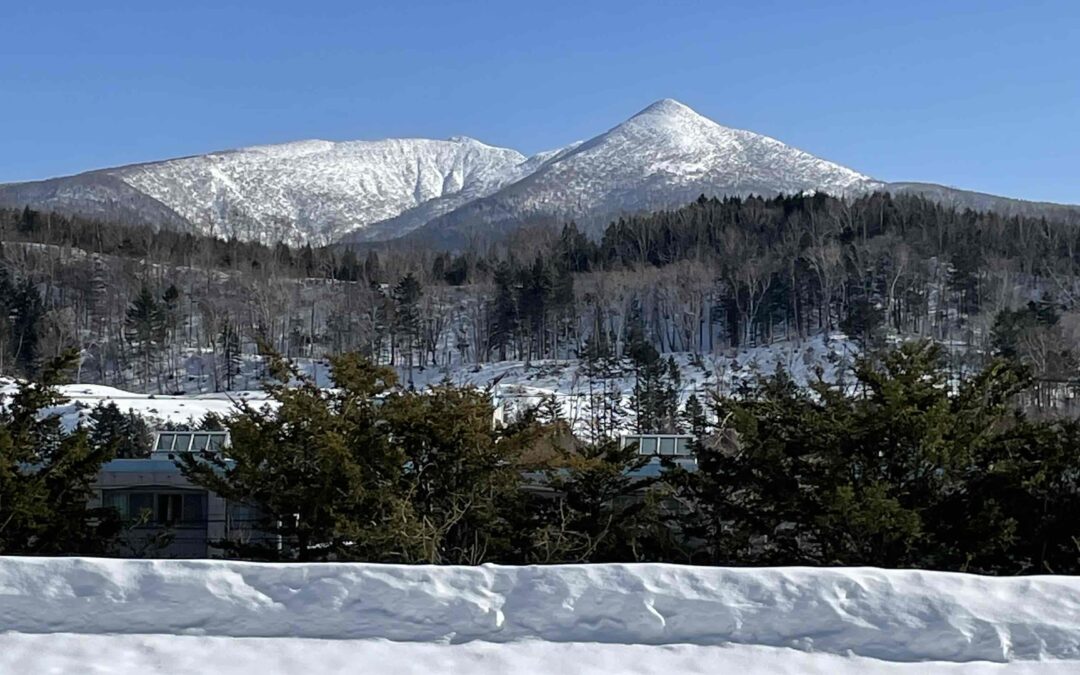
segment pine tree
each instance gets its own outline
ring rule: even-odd
[[[169,367],[170,377],[174,376],[177,368],[176,357],[176,347],[179,341],[178,333],[181,323],[181,298],[180,291],[174,284],[170,284],[163,294],[160,308],[165,331],[165,340],[169,349]]]
[[[226,321],[222,327],[219,339],[226,390],[233,390],[236,377],[240,374],[242,363],[242,347],[239,332],[233,323]]]
[[[638,433],[672,433],[677,427],[678,396],[680,379],[678,365],[671,359],[663,359],[645,336],[644,327],[639,308],[635,308],[628,323],[627,352],[634,370],[634,387],[631,405],[635,412]]]
[[[592,259],[595,255],[595,244],[583,233],[579,229],[576,223],[570,222],[563,227],[556,249],[556,258],[562,268],[568,273],[580,273],[589,271]]]
[[[489,331],[489,348],[498,351],[498,360],[503,361],[507,359],[507,348],[512,342],[517,332],[519,324],[518,308],[515,290],[514,276],[509,264],[504,261],[496,268],[494,276],[495,294],[489,309],[490,324]]]
[[[405,344],[410,386],[413,382],[413,375],[414,355],[420,346],[421,319],[418,303],[422,296],[422,286],[411,272],[398,281],[393,291],[393,297],[395,304],[396,330],[405,337]]]
[[[0,375],[5,374],[9,366],[8,354],[12,339],[12,327],[11,322],[12,316],[12,301],[15,295],[15,287],[0,255]]]
[[[127,310],[125,326],[127,340],[140,354],[141,372],[144,384],[148,384],[158,356],[166,338],[166,321],[161,306],[147,287],[143,286]]]
[[[704,407],[701,403],[696,394],[690,394],[687,400],[682,414],[682,418],[688,431],[699,440],[705,435],[707,428],[707,417]]]
[[[198,426],[198,430],[211,431],[227,431],[226,418],[213,412],[206,412],[200,420]]]
[[[510,516],[520,496],[518,490],[521,478],[517,458],[523,449],[524,436],[515,425],[502,430],[493,427],[493,407],[489,394],[476,389],[443,384],[424,392],[406,391],[389,397],[384,404],[388,433],[392,443],[405,457],[403,476],[410,509],[420,525],[420,551],[409,561],[439,564],[478,564],[486,561],[504,559],[509,555],[516,532]]]
[[[532,344],[528,353],[530,357],[535,353],[538,358],[544,358],[546,350],[548,318],[552,293],[555,284],[552,271],[542,258],[538,256],[530,267],[522,271],[518,291],[517,307]]]
[[[460,286],[466,283],[469,278],[469,260],[464,254],[453,258],[447,266],[442,276],[446,283],[452,286]]]
[[[10,326],[10,349],[17,371],[25,375],[35,374],[39,353],[39,341],[41,330],[41,324],[45,314],[43,303],[35,285],[27,278],[16,284],[8,306]]]
[[[24,208],[16,224],[17,231],[22,234],[28,234],[33,232],[39,223],[40,215],[37,211],[31,210],[27,204]]]
[[[623,395],[619,380],[624,374],[623,363],[615,353],[611,338],[601,331],[586,338],[583,352],[579,355],[582,360],[582,372],[587,382],[589,415],[588,440],[593,443],[600,443],[610,438],[624,427],[624,422],[628,414],[623,402]]]

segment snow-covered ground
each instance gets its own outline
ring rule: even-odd
[[[470,367],[458,365],[447,368],[429,368],[411,373],[413,384],[419,388],[445,381],[484,388],[491,386],[495,399],[502,404],[508,417],[529,406],[538,404],[545,396],[554,396],[559,403],[564,417],[573,423],[577,431],[584,431],[591,413],[589,399],[608,388],[619,395],[623,406],[629,410],[635,383],[634,376],[628,365],[619,375],[609,380],[589,378],[580,359],[525,361],[506,361]],[[803,341],[779,341],[769,345],[729,350],[711,354],[672,353],[662,355],[676,362],[680,376],[679,394],[683,404],[692,393],[705,405],[713,394],[732,394],[741,382],[760,375],[771,375],[781,368],[802,384],[812,381],[819,367],[825,380],[836,381],[839,375],[851,366],[858,352],[857,346],[842,335],[819,335]],[[625,421],[626,431],[633,432],[633,420],[628,416]],[[410,374],[402,371],[401,382],[409,382]]]
[[[870,569],[748,568],[700,568],[665,565],[598,565],[530,567],[448,567],[336,564],[278,565],[208,561],[0,558],[0,672],[171,673],[339,673],[654,673],[1080,673],[1080,579],[1065,577],[988,578],[961,574]]]
[[[589,403],[590,393],[599,394],[607,386],[621,398],[624,407],[629,408],[634,386],[633,374],[627,370],[607,381],[589,379],[580,360],[508,361],[473,366],[458,364],[448,367],[398,369],[401,382],[421,389],[444,381],[490,389],[508,417],[552,394],[559,402],[565,417],[583,431],[590,414]],[[693,393],[704,403],[712,393],[730,394],[739,382],[759,374],[771,374],[781,367],[803,384],[815,377],[814,370],[820,367],[826,379],[835,380],[840,372],[850,366],[857,353],[857,346],[842,336],[819,335],[804,341],[778,342],[770,345],[697,356],[687,353],[668,354],[678,365],[681,379],[680,394],[683,401]],[[223,416],[235,412],[237,403],[245,400],[258,405],[267,398],[263,390],[252,390],[180,395],[144,394],[103,385],[69,384],[60,387],[61,394],[69,398],[69,404],[51,411],[61,415],[67,428],[74,428],[97,404],[113,402],[124,412],[133,411],[145,417],[154,425],[169,422],[176,424],[194,424],[209,411]],[[320,386],[332,386],[329,364],[307,359],[297,362],[298,368]],[[0,398],[14,391],[14,382],[0,379]],[[246,361],[245,373],[258,371],[255,361]],[[257,387],[257,379],[245,377],[244,382]],[[627,417],[627,431],[632,429],[632,420]]]
[[[115,403],[122,412],[132,411],[144,417],[154,425],[166,422],[180,424],[197,424],[204,415],[211,412],[224,417],[235,413],[237,404],[246,400],[256,405],[263,405],[267,397],[264,391],[240,391],[178,396],[141,394],[103,385],[81,384],[60,385],[59,392],[69,400],[66,404],[49,410],[50,413],[59,415],[66,428],[71,429],[86,420],[93,408],[100,403]],[[0,399],[15,391],[15,384],[10,380],[0,380]]]

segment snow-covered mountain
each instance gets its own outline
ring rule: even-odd
[[[474,236],[498,236],[510,228],[529,222],[558,224],[570,219],[595,227],[623,214],[681,206],[702,194],[710,196],[791,193],[812,190],[847,196],[881,188],[920,194],[949,205],[1080,220],[1080,208],[1013,200],[923,183],[885,183],[756,133],[721,126],[673,99],[663,99],[594,139],[528,157],[514,150],[490,146],[469,138],[334,142],[317,140],[257,147],[95,171],[69,177],[0,186],[0,206],[31,207],[248,239],[295,244],[386,240],[408,235],[446,244]]]
[[[679,207],[704,194],[709,196],[792,193],[814,190],[836,195],[850,195],[881,188],[886,184],[839,165],[814,156],[763,135],[722,126],[674,100],[664,98],[614,128],[539,165],[535,171],[483,199],[473,201],[425,225],[425,231],[436,239],[453,239],[464,230],[475,232],[478,227],[498,228],[511,223],[575,220],[586,225],[603,223],[620,214]]]
[[[293,243],[330,243],[356,227],[395,216],[435,198],[464,194],[477,195],[498,187],[525,157],[513,150],[492,147],[466,137],[447,140],[395,139],[372,142],[345,142],[311,141],[259,147],[126,168],[115,174],[134,188],[166,204],[204,233],[235,235],[241,238],[283,240]]]

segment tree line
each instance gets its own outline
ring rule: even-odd
[[[420,393],[398,383],[395,372],[354,352],[333,358],[335,389],[320,388],[281,358],[272,358],[271,408],[241,405],[225,423],[233,439],[227,458],[191,455],[180,462],[190,480],[230,499],[257,508],[260,529],[283,543],[221,542],[232,556],[256,560],[341,560],[448,564],[654,561],[720,565],[877,565],[1005,574],[1080,572],[1080,528],[1074,516],[1080,504],[1080,423],[1072,419],[1040,419],[1025,413],[1021,402],[1033,385],[1031,369],[1015,358],[999,357],[957,380],[940,347],[926,340],[865,353],[843,383],[820,381],[800,387],[783,371],[746,382],[734,396],[716,396],[676,410],[693,434],[697,468],[665,463],[658,471],[643,471],[650,459],[614,440],[575,438],[555,407],[536,406],[503,426],[492,425],[492,398],[480,389],[445,385]],[[106,510],[85,507],[95,475],[104,461],[120,452],[114,414],[69,432],[43,410],[61,403],[53,385],[66,362],[50,363],[37,383],[24,382],[0,412],[0,554],[106,553],[125,524]]]

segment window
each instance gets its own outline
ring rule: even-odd
[[[656,455],[667,456],[688,456],[692,455],[690,444],[692,440],[690,437],[674,435],[635,435],[623,437],[623,447],[637,446],[638,454],[652,456]]]
[[[167,524],[172,524],[182,520],[182,515],[183,495],[177,494],[157,494],[157,508],[154,519],[156,523]]]
[[[154,499],[152,493],[128,493],[128,506],[125,512],[123,509],[120,513],[126,518],[134,520],[145,518],[149,521],[153,520]]]
[[[206,498],[205,494],[189,493],[183,495],[183,509],[182,518],[184,522],[193,523],[206,521],[206,510],[205,506]]]
[[[670,456],[675,454],[675,438],[658,438],[659,446],[659,454],[661,455]]]
[[[227,445],[228,437],[228,431],[208,431],[186,432],[170,431],[168,432],[159,432],[154,452],[166,453],[205,452],[219,452]]]
[[[103,506],[106,508],[111,508],[116,510],[122,518],[129,518],[128,505],[128,499],[129,495],[122,493],[118,493],[114,491],[105,491],[103,494]]]
[[[103,492],[102,498],[104,507],[115,509],[123,519],[147,525],[203,524],[206,518],[206,494],[201,492],[130,492],[109,490]]]

